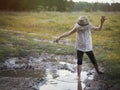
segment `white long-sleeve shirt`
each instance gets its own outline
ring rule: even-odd
[[[75,45],[76,49],[84,52],[92,51],[93,50],[92,45],[92,41],[91,30],[95,27],[91,24],[85,26],[81,26],[77,24],[75,24],[74,29],[78,30],[76,32],[76,44]]]

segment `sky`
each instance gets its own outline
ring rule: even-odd
[[[105,2],[110,3],[116,2],[120,3],[120,0],[72,0],[76,2],[82,1],[89,2],[96,2],[107,3]]]

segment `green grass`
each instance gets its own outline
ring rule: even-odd
[[[0,33],[1,36],[0,37],[1,42],[0,43],[0,60],[3,61],[7,59],[7,58],[14,57],[23,57],[28,56],[33,53],[37,52],[38,53],[46,53],[61,54],[68,55],[66,54],[74,55],[75,53],[75,48],[74,50],[73,46],[67,46],[63,44],[58,44],[46,42],[39,42],[32,40],[37,37],[32,36],[27,33],[14,32],[12,31],[1,30]]]
[[[63,33],[72,29],[75,23],[80,15],[87,15],[90,20],[94,25],[98,26],[100,21],[100,16],[105,15],[107,19],[105,23],[102,31],[98,32],[93,31],[92,33],[93,37],[93,44],[95,55],[99,63],[106,68],[106,76],[114,81],[119,82],[120,84],[120,77],[119,79],[120,74],[119,69],[120,71],[120,55],[119,57],[120,51],[120,39],[119,41],[120,35],[120,30],[119,32],[120,26],[120,12],[113,12],[115,13],[109,12],[87,12],[89,13],[81,12],[33,12],[35,13],[30,12],[0,12],[0,61],[4,61],[8,58],[13,57],[24,57],[32,53],[48,53],[61,54],[68,55],[66,54],[75,55],[76,53],[74,46],[69,46],[62,44],[57,44],[46,42],[37,42],[32,39],[36,38],[42,40],[51,40],[55,39],[56,36],[63,34]],[[75,34],[69,37],[69,38],[74,44],[75,40]]]

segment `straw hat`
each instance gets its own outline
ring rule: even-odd
[[[77,22],[77,24],[79,24],[81,26],[85,26],[89,24],[89,20],[88,20],[87,16],[80,16]]]

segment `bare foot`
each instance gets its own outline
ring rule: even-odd
[[[104,72],[100,71],[96,72],[100,75],[105,73]]]

